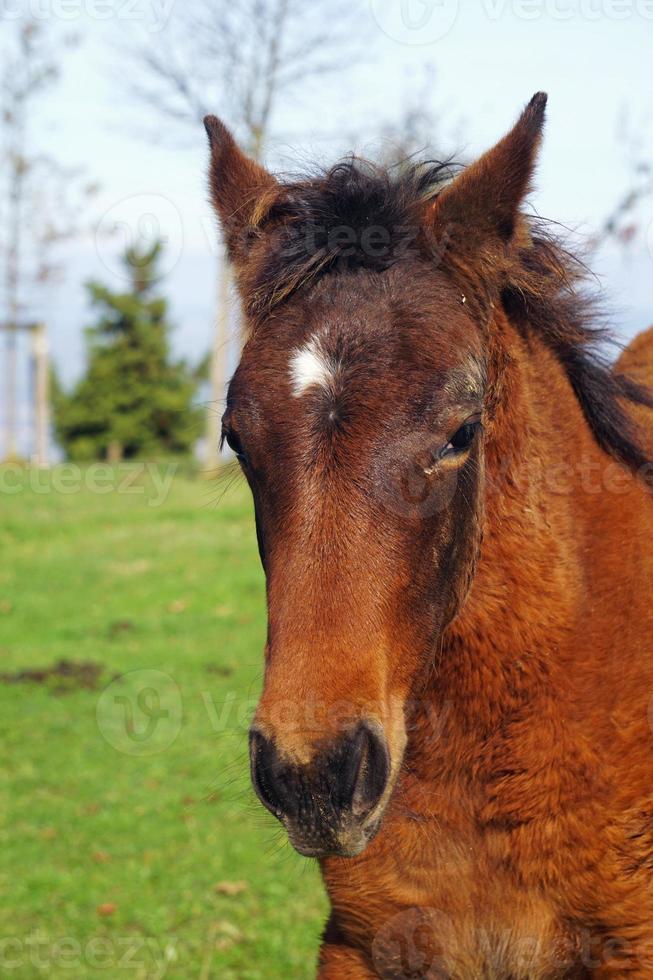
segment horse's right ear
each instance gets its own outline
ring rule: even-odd
[[[209,114],[203,121],[208,136],[211,154],[209,176],[211,198],[222,228],[230,259],[237,264],[245,260],[247,249],[248,231],[259,223],[276,194],[278,183],[270,173],[241,151],[229,130],[219,119]]]
[[[543,93],[537,93],[525,108],[515,125],[502,140],[468,167],[438,195],[428,214],[428,225],[449,243],[449,247],[477,259],[483,254],[494,253],[519,237],[520,227],[519,214],[521,204],[530,187],[543,129],[547,96]]]

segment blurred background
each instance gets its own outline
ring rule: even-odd
[[[326,907],[315,866],[291,852],[248,790],[246,735],[260,680],[265,625],[264,594],[246,488],[217,446],[225,386],[238,358],[241,315],[207,196],[204,113],[219,114],[251,154],[284,175],[332,162],[351,150],[392,166],[408,156],[468,161],[501,137],[534,91],[549,91],[548,123],[532,208],[560,223],[585,246],[621,342],[653,323],[653,91],[650,83],[653,12],[651,0],[280,0],[0,0],[0,699],[1,758],[0,975],[95,976],[262,978],[311,978]]]

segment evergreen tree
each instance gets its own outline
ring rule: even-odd
[[[55,384],[54,397],[55,426],[60,443],[71,459],[117,459],[185,453],[191,450],[200,430],[201,412],[193,403],[201,377],[182,361],[172,361],[170,354],[167,300],[153,293],[162,246],[158,240],[150,248],[125,250],[124,261],[129,273],[131,288],[126,293],[114,292],[98,282],[89,282],[88,288],[93,306],[100,310],[98,322],[86,330],[88,364],[86,374],[68,394]]]

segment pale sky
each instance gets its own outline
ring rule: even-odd
[[[330,161],[349,150],[369,151],[384,123],[393,119],[423,84],[424,67],[433,66],[436,76],[429,104],[440,120],[442,155],[460,151],[468,158],[488,147],[508,129],[525,103],[538,89],[549,92],[548,122],[533,202],[541,214],[588,233],[597,226],[628,185],[628,153],[619,136],[619,120],[627,108],[634,129],[653,160],[653,89],[651,82],[653,42],[653,0],[358,0],[366,59],[322,88],[312,88],[276,106],[273,128],[285,138],[270,143],[267,156],[270,164],[289,169],[308,160]],[[13,12],[20,7],[43,19],[53,31],[74,30],[84,38],[81,47],[65,58],[62,81],[42,103],[37,139],[63,161],[81,167],[102,188],[89,213],[88,224],[100,228],[68,248],[66,279],[49,295],[44,315],[49,325],[53,356],[65,381],[71,381],[82,367],[82,331],[87,319],[83,281],[93,275],[116,287],[120,281],[116,257],[127,238],[155,225],[169,242],[166,289],[172,300],[176,349],[197,360],[209,347],[217,258],[212,218],[206,201],[206,145],[202,128],[182,146],[149,141],[137,134],[161,125],[128,97],[118,78],[128,70],[120,52],[120,42],[145,31],[153,36],[184,0],[1,0],[0,33],[11,31]],[[611,249],[597,259],[608,301],[616,309],[619,330],[624,338],[653,322],[653,215],[650,202],[645,218],[649,236],[627,257]],[[337,133],[358,133],[355,146]],[[222,105],[214,108],[230,123]]]

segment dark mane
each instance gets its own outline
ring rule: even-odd
[[[600,447],[631,469],[649,471],[651,462],[641,444],[639,429],[625,408],[628,402],[653,408],[653,391],[614,370],[606,354],[610,346],[618,346],[612,330],[604,321],[599,300],[588,288],[589,273],[585,264],[566,249],[560,237],[541,219],[530,218],[531,246],[517,253],[508,268],[508,280],[502,295],[503,304],[510,318],[524,330],[536,334],[554,353],[564,368],[587,421]]]
[[[284,183],[261,205],[249,231],[252,246],[259,241],[251,286],[251,312],[256,318],[272,310],[297,291],[307,289],[325,274],[360,269],[383,271],[409,255],[422,256],[447,268],[447,243],[437,243],[425,235],[422,218],[426,202],[433,201],[461,168],[451,163],[406,163],[390,170],[353,157],[312,178]],[[529,247],[514,248],[497,263],[503,285],[501,298],[509,317],[525,332],[536,334],[555,354],[565,370],[588,423],[600,447],[631,469],[638,470],[651,465],[634,424],[626,409],[628,402],[653,407],[653,392],[613,370],[603,350],[613,337],[602,321],[587,285],[589,276],[585,265],[566,249],[561,238],[542,219],[522,217],[528,231]]]
[[[411,252],[418,252],[424,248],[420,218],[425,204],[434,199],[460,168],[450,163],[411,164],[388,169],[352,156],[315,177],[283,184],[271,199],[262,203],[252,233],[263,232],[266,253],[259,263],[253,287],[255,309],[269,311],[300,288],[309,286],[328,272],[364,268],[375,271],[383,271]]]

